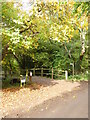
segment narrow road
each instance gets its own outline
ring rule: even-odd
[[[80,90],[75,90],[72,92],[65,94],[61,97],[59,96],[50,100],[46,101],[42,104],[38,106],[37,106],[31,110],[24,114],[19,116],[20,117],[22,117],[27,118],[25,117],[32,118],[88,118],[88,88],[89,87],[86,86],[82,87],[82,90],[80,87]]]

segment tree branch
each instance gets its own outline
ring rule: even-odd
[[[67,52],[69,56],[70,59],[71,57],[70,49],[69,51],[64,43],[65,50],[67,51]]]

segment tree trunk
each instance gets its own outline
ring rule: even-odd
[[[77,73],[80,72],[82,62],[85,52],[85,32],[81,31],[80,37],[81,45],[81,51],[78,61],[76,63],[76,71]]]
[[[80,35],[81,46],[81,50],[79,58],[77,61],[75,67],[76,65],[76,71],[77,73],[80,72],[81,68],[82,61],[85,53],[85,36],[86,32],[82,31],[84,30],[82,29],[79,31],[81,32]]]
[[[10,61],[9,59],[10,71],[10,75],[12,78],[12,66]]]
[[[82,46],[80,57],[80,61],[82,61],[85,51],[85,32],[81,32],[80,37],[81,42]]]
[[[7,68],[6,66],[4,73],[5,71],[5,80],[7,77]]]

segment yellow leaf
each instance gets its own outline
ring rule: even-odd
[[[75,97],[77,96],[73,96],[73,99],[77,98]]]

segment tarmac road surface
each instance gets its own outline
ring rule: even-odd
[[[23,113],[22,113],[20,109],[19,108],[17,113],[17,111],[13,111],[9,116],[6,116],[6,118],[13,118],[13,115],[14,117],[16,113],[16,118],[88,118],[88,88],[90,88],[90,84],[89,82],[89,86],[87,82],[82,82],[80,86],[81,87],[76,87],[76,89],[74,89],[74,90],[70,92],[66,92],[65,94],[62,94],[62,96],[58,96],[56,97],[43,102],[43,104],[41,104],[31,109],[30,110]]]
[[[38,106],[37,106],[28,112],[24,114],[19,116],[20,118],[22,117],[27,118],[25,117],[32,118],[88,118],[88,87],[86,84],[84,87],[83,85],[80,89],[76,90],[75,90],[72,92],[65,94],[61,97],[59,96],[57,97],[44,102],[44,103]]]

